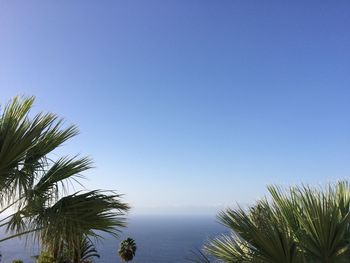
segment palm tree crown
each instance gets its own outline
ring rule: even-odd
[[[131,238],[129,237],[121,242],[120,247],[118,251],[119,255],[123,261],[127,262],[132,260],[134,257],[137,249],[135,241]]]

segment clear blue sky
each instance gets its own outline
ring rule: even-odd
[[[34,95],[38,98],[34,111],[47,110],[54,112],[80,127],[81,133],[61,151],[73,154],[78,153],[92,155],[97,166],[89,175],[88,187],[118,189],[137,211],[146,211],[150,213],[174,211],[209,211],[210,207],[251,202],[266,193],[265,186],[272,183],[285,185],[303,182],[317,184],[349,177],[350,170],[350,1],[201,1],[197,0],[121,1],[26,1],[9,0],[0,2],[0,87],[2,104],[17,94]]]

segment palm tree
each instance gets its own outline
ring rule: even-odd
[[[31,118],[30,111],[34,101],[33,97],[21,99],[16,96],[3,110],[0,117],[0,203],[2,208],[1,213],[11,208],[14,212],[1,220],[0,228],[5,226],[10,235],[0,240],[1,241],[18,236],[29,234],[36,240],[41,242],[43,249],[49,253],[55,260],[66,250],[70,250],[72,262],[76,263],[82,261],[81,244],[82,240],[94,238],[100,238],[100,231],[109,233],[117,237],[121,227],[125,226],[125,215],[129,208],[127,204],[121,201],[121,196],[115,193],[99,190],[87,191],[83,190],[69,195],[72,186],[84,177],[80,174],[92,167],[92,161],[86,157],[61,157],[54,159],[54,150],[69,139],[75,136],[78,132],[75,126],[63,127],[63,120],[50,113],[40,113]]]
[[[261,200],[247,209],[240,208],[230,209],[220,213],[218,217],[219,221],[230,230],[231,234],[222,235],[208,242],[204,247],[204,251],[215,258],[217,262],[228,262],[232,263],[239,262],[278,263],[282,262],[291,263],[302,263],[313,262],[326,263],[349,262],[350,258],[350,188],[348,182],[340,182],[335,185],[330,185],[325,189],[318,189],[305,186],[292,188],[286,191],[277,187],[268,187],[272,198]]]
[[[132,261],[133,257],[134,258],[136,251],[136,245],[135,241],[131,238],[129,237],[121,242],[120,247],[118,251],[118,253],[121,258],[124,262],[127,262]]]

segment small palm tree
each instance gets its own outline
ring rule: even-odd
[[[131,238],[129,237],[121,242],[120,247],[118,251],[118,253],[121,258],[124,262],[127,262],[132,261],[132,260],[134,257],[137,249],[135,241]]]

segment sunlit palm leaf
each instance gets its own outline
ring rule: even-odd
[[[66,243],[70,247],[74,249],[79,249],[81,236],[100,237],[100,231],[105,232],[117,236],[121,227],[125,227],[125,221],[123,217],[129,206],[119,200],[120,195],[106,195],[102,192],[98,191],[91,191],[86,193],[79,193],[63,197],[51,207],[38,212],[39,215],[32,222],[32,228],[38,228],[42,229],[39,233],[44,245],[50,250],[57,250],[60,244]]]

